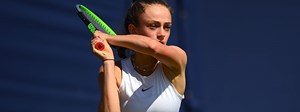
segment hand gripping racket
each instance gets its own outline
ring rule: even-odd
[[[90,10],[86,7],[80,4],[77,4],[76,7],[77,13],[78,15],[81,19],[87,26],[91,33],[95,33],[96,30],[99,30],[107,33],[111,35],[116,35],[116,34],[106,23]],[[106,47],[105,46],[102,42],[98,42],[97,44],[96,42],[96,49],[98,50],[102,50]]]

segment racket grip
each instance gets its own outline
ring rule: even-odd
[[[98,42],[97,44],[96,42],[95,48],[98,50],[102,51],[105,47],[105,46],[102,42]]]

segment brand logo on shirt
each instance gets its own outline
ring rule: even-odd
[[[153,86],[146,88],[142,88],[142,92],[144,92],[152,88]]]

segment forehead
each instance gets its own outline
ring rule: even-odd
[[[140,16],[140,20],[143,21],[155,21],[164,22],[162,23],[167,22],[171,22],[172,20],[172,18],[170,12],[168,8],[162,5],[158,4],[154,4],[152,5],[145,5],[145,9],[144,14],[143,12]]]

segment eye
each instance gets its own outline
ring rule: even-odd
[[[171,27],[171,24],[168,24],[164,26],[165,31],[170,31]]]
[[[155,24],[151,24],[147,26],[149,27],[149,28],[153,30],[155,30],[158,26]]]
[[[170,26],[166,26],[165,28],[164,26],[165,31],[170,31],[171,27]]]

